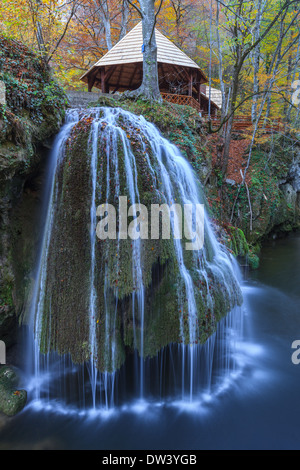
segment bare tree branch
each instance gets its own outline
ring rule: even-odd
[[[125,0],[133,7],[134,7],[139,14],[141,18],[143,18],[143,14],[142,11],[138,8],[136,4],[135,4],[130,0]]]

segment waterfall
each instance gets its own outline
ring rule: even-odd
[[[131,217],[137,219],[142,204],[190,205],[194,207],[205,204],[205,199],[191,166],[176,147],[163,137],[155,126],[144,119],[119,108],[92,108],[87,110],[68,111],[66,123],[55,141],[48,171],[46,196],[48,204],[45,214],[44,233],[36,271],[30,311],[30,329],[32,333],[29,349],[33,355],[33,383],[34,397],[37,401],[59,399],[74,402],[82,408],[112,408],[130,395],[142,399],[165,394],[193,402],[200,392],[210,393],[215,382],[221,383],[239,368],[234,359],[234,341],[241,339],[243,324],[242,302],[236,262],[217,240],[206,212],[204,222],[204,248],[185,251],[185,241],[177,237],[181,222],[175,212],[171,220],[171,240],[124,239],[120,229],[115,239],[99,240],[96,235],[98,205],[109,203],[116,207],[124,195],[132,210]],[[164,295],[172,300],[161,305],[156,300]],[[155,271],[158,279],[155,284]]]
[[[36,270],[34,274],[34,282],[30,304],[29,321],[29,343],[27,349],[28,362],[30,367],[33,358],[34,364],[34,369],[35,383],[39,384],[41,380],[40,373],[41,375],[42,367],[40,360],[45,360],[41,356],[40,352],[41,348],[41,334],[44,296],[45,292],[45,281],[47,265],[47,260],[51,233],[54,221],[54,207],[57,202],[58,190],[55,177],[57,169],[64,157],[65,148],[65,144],[75,123],[78,122],[79,116],[77,110],[71,110],[67,115],[65,124],[62,128],[55,140],[46,171],[47,171],[44,193],[45,200],[41,216],[44,223],[43,235],[38,257]],[[40,387],[36,386],[34,389],[36,399],[40,399]],[[48,362],[48,358],[46,358],[46,363]]]

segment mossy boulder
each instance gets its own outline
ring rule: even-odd
[[[10,179],[17,174],[27,175],[39,161],[39,157],[35,150],[37,146],[57,132],[61,125],[67,103],[67,99],[63,91],[54,80],[49,69],[41,59],[21,43],[5,37],[0,34],[0,80],[5,84],[6,104],[0,105],[0,181]],[[0,194],[3,198],[2,190]]]
[[[243,231],[237,227],[234,227],[229,225],[227,228],[227,232],[229,233],[229,238],[228,242],[229,247],[235,256],[245,257],[248,253],[249,252],[249,248],[245,235]]]
[[[215,261],[210,236],[205,237],[205,255],[197,256],[194,252],[183,249],[182,258],[177,254],[173,238],[144,238],[137,245],[130,237],[122,240],[115,237],[102,239],[96,237],[91,249],[91,207],[98,208],[108,202],[119,213],[119,197],[126,195],[126,204],[130,205],[137,200],[147,208],[147,213],[151,215],[151,205],[168,203],[168,185],[173,187],[172,199],[182,204],[182,195],[180,182],[174,166],[170,169],[166,166],[171,179],[165,182],[157,148],[153,142],[165,149],[162,155],[166,162],[172,162],[172,153],[168,155],[168,146],[156,132],[154,141],[152,126],[143,119],[118,109],[111,112],[106,107],[90,112],[83,111],[78,122],[74,126],[66,143],[63,159],[58,166],[55,184],[54,223],[47,254],[47,273],[45,280],[41,319],[40,349],[43,354],[54,350],[61,354],[70,354],[74,363],[88,362],[92,354],[98,370],[111,372],[120,368],[128,355],[136,351],[143,357],[153,357],[164,347],[173,343],[195,344],[204,343],[216,330],[219,320],[242,302],[240,290],[235,277],[225,263],[221,266]],[[243,247],[243,235],[237,231],[236,240],[240,251]],[[190,280],[188,285],[181,269],[181,262],[185,265]],[[91,344],[91,330],[94,336]],[[137,258],[139,265],[134,264]]]
[[[27,400],[27,392],[24,390],[18,390],[17,388],[19,381],[17,373],[13,368],[6,366],[0,366],[0,412],[1,412],[8,416],[13,416],[20,412],[25,407]]]
[[[91,103],[91,107],[100,106],[105,106],[113,108],[120,107],[137,115],[141,115],[148,121],[153,123],[168,140],[178,147],[194,168],[201,182],[205,182],[212,169],[212,157],[206,146],[205,139],[205,133],[202,119],[197,111],[190,106],[173,104],[165,101],[159,102],[149,102],[143,99],[129,98],[126,96],[101,94],[97,103]]]
[[[260,263],[260,259],[258,255],[253,251],[249,251],[249,252],[247,257],[248,263],[251,269],[255,270],[259,268]]]
[[[120,105],[118,98],[115,98],[110,95],[101,94],[98,100],[97,99],[97,103],[92,103],[91,102],[90,107],[98,106],[103,107],[110,107],[114,108]]]

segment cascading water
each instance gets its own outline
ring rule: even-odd
[[[30,334],[27,354],[34,362],[34,370],[36,385],[41,381],[40,373],[42,368],[40,361],[42,358],[40,353],[41,345],[42,312],[45,289],[45,280],[47,264],[46,262],[48,253],[51,232],[54,221],[54,208],[57,201],[57,186],[55,178],[57,167],[64,158],[65,143],[68,138],[75,123],[78,121],[79,117],[76,110],[71,110],[66,117],[66,122],[56,139],[52,150],[47,169],[47,173],[46,186],[44,192],[45,199],[42,218],[44,219],[44,227],[41,246],[37,262],[37,268],[34,274],[34,287],[30,304],[29,323]],[[34,387],[36,400],[40,398],[40,387]],[[32,367],[32,361],[29,360],[29,367]],[[47,364],[48,358],[45,359]]]
[[[134,209],[130,215],[134,219],[139,215],[135,205],[154,203],[172,205],[199,205],[205,202],[191,167],[175,146],[163,138],[155,126],[144,119],[118,108],[92,108],[88,110],[72,110],[68,112],[67,122],[55,142],[48,174],[48,206],[44,234],[31,304],[30,323],[33,339],[29,347],[33,350],[35,399],[49,402],[54,399],[66,400],[76,391],[73,399],[78,407],[109,408],[129,398],[128,387],[135,398],[164,397],[172,396],[191,401],[201,392],[209,392],[217,377],[219,384],[237,369],[232,353],[235,340],[240,340],[243,326],[238,271],[236,264],[216,238],[205,214],[204,248],[185,252],[184,241],[174,236],[180,230],[180,221],[175,214],[171,221],[172,235],[170,241],[134,239],[125,241],[120,227],[115,240],[99,241],[96,236],[97,207],[108,202],[116,207],[123,195]],[[158,314],[151,296],[161,297],[167,285],[173,288],[172,306],[163,305]],[[159,271],[157,284],[153,280],[155,269]],[[78,193],[74,201],[73,190],[78,185]],[[79,140],[78,133],[83,135],[83,142]]]

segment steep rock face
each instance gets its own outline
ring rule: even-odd
[[[299,193],[300,191],[300,149],[298,149],[298,151],[290,167],[288,175],[288,178],[292,185],[295,192]]]
[[[300,151],[298,146],[291,146],[285,143],[283,138],[278,137],[276,144],[272,152],[266,153],[270,161],[270,165],[264,167],[266,175],[263,183],[257,191],[254,205],[255,211],[254,215],[255,219],[255,223],[252,236],[248,233],[250,240],[256,241],[271,236],[281,235],[299,229],[300,225],[300,200],[299,196],[300,192]]]
[[[36,222],[34,214],[39,202],[36,185],[33,181],[39,166],[47,154],[47,149],[42,145],[58,131],[62,122],[66,100],[63,92],[52,79],[49,69],[28,49],[20,43],[0,35],[0,80],[1,84],[0,123],[0,338],[9,345],[14,342],[14,334],[17,315],[21,313],[24,301],[24,291],[26,287],[26,278],[32,268],[32,259],[35,246]]]
[[[225,181],[223,189],[224,202],[223,219],[228,223],[240,229],[244,233],[250,248],[247,254],[251,265],[258,267],[258,260],[257,256],[261,242],[270,236],[276,237],[300,228],[300,164],[299,147],[296,142],[291,143],[291,139],[287,139],[280,135],[270,135],[264,142],[255,146],[253,150],[247,178],[247,185],[242,186],[237,201],[236,196],[239,189],[239,184]],[[213,195],[212,209],[218,218],[220,214],[218,207],[215,203],[216,199],[215,188],[209,188],[209,192]],[[248,155],[246,151],[241,164],[243,169],[246,165]],[[235,209],[232,215],[232,208],[235,201]],[[230,226],[227,232],[230,237]],[[244,256],[242,252],[237,254]],[[229,240],[229,245],[233,242]]]
[[[300,149],[299,146],[296,150],[286,178],[281,187],[285,193],[288,204],[295,208],[300,210]]]

